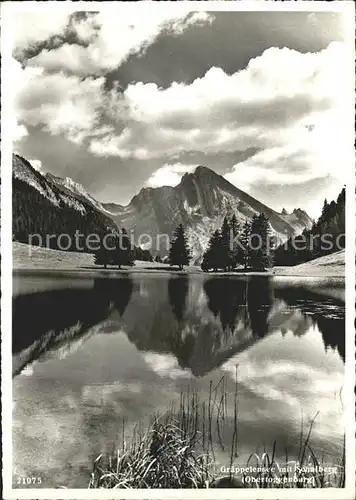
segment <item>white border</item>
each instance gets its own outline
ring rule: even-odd
[[[354,119],[355,115],[354,96],[354,31],[355,7],[351,0],[336,2],[315,1],[311,2],[238,1],[128,2],[27,2],[6,2],[1,5],[1,39],[2,71],[1,75],[2,135],[1,148],[2,162],[1,205],[1,255],[2,259],[1,280],[2,381],[2,394],[3,494],[4,499],[65,499],[74,500],[115,498],[116,499],[199,499],[224,500],[237,498],[250,499],[314,499],[351,500],[355,498],[355,341],[354,331],[355,309],[355,169],[354,144]],[[349,166],[346,193],[346,343],[345,384],[343,398],[345,406],[346,448],[346,488],[340,489],[229,489],[183,490],[134,489],[128,490],[50,489],[12,489],[12,442],[11,434],[12,412],[12,360],[11,356],[12,298],[12,175],[12,149],[11,138],[7,132],[8,119],[11,115],[13,94],[11,76],[6,70],[10,62],[12,42],[11,16],[20,11],[51,11],[61,9],[69,12],[81,10],[95,11],[111,9],[137,10],[139,16],[152,9],[178,11],[270,11],[347,12],[349,24],[345,27],[350,41],[350,95],[345,97],[349,102],[350,113],[346,118],[345,130],[339,132],[349,134],[350,153],[345,152]]]

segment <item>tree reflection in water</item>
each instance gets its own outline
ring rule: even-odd
[[[21,357],[16,361],[15,374],[29,363],[41,357],[46,351],[58,349],[98,330],[111,331],[101,324],[116,310],[119,314],[118,322],[125,316],[124,330],[130,340],[139,350],[173,354],[182,368],[191,370],[194,375],[201,376],[216,368],[236,354],[250,347],[270,333],[292,331],[294,335],[304,335],[314,323],[321,333],[325,348],[337,349],[341,358],[345,361],[345,330],[344,303],[335,299],[326,297],[304,287],[289,286],[285,284],[276,287],[268,277],[249,276],[248,278],[214,277],[205,281],[186,276],[174,276],[167,280],[140,278],[146,289],[145,295],[136,294],[128,313],[127,309],[132,297],[135,284],[129,275],[124,275],[118,279],[98,278],[91,288],[55,290],[18,296],[13,299],[13,353]],[[196,296],[189,296],[192,286],[196,292]]]

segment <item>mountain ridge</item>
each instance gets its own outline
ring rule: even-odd
[[[284,240],[311,227],[312,221],[306,212],[298,208],[291,213],[279,213],[233,185],[222,176],[206,166],[198,165],[194,172],[185,173],[177,186],[143,187],[126,206],[114,203],[102,203],[97,200],[80,184],[68,177],[64,179],[51,173],[43,175],[35,170],[27,160],[15,155],[13,171],[14,178],[28,183],[58,208],[61,203],[65,203],[85,217],[89,206],[91,211],[99,215],[99,219],[112,222],[112,227],[120,227],[133,232],[136,243],[141,234],[152,238],[154,244],[160,234],[166,234],[171,237],[176,226],[181,223],[186,227],[188,240],[192,249],[193,263],[199,263],[208,243],[211,232],[219,227],[224,216],[235,214],[240,224],[252,218],[254,214],[265,213],[269,219],[272,230],[280,239]],[[168,248],[153,248],[153,253],[167,254]]]
[[[63,178],[55,175],[51,173],[46,173],[44,177],[52,183],[56,185],[58,189],[66,194],[73,195],[77,198],[90,204],[98,210],[106,214],[111,214],[111,212],[104,207],[104,205],[97,200],[84,188],[82,184],[75,182],[72,178],[68,177]]]
[[[134,230],[137,235],[147,233],[154,239],[159,234],[167,234],[171,235],[176,226],[181,223],[186,226],[188,239],[193,251],[193,263],[199,263],[207,245],[211,232],[219,227],[224,216],[235,213],[240,224],[252,218],[254,214],[264,212],[270,220],[272,230],[283,241],[293,235],[301,233],[303,229],[312,227],[312,221],[306,212],[300,209],[289,214],[282,215],[233,185],[223,177],[207,167],[200,165],[193,172],[185,173],[177,186],[144,187],[131,199],[130,203],[115,215],[114,220],[119,226],[123,226],[129,230]]]
[[[13,220],[13,240],[28,243],[30,235],[35,235],[52,248],[58,248],[58,238],[65,235],[70,242],[67,250],[75,250],[76,235],[77,231],[85,236],[92,234],[98,234],[117,229],[116,225],[112,219],[95,208],[92,204],[58,188],[56,184],[36,170],[27,160],[19,155],[12,155],[12,183],[13,189],[12,198]]]
[[[268,213],[287,217],[293,215],[306,217],[309,219],[308,223],[312,221],[306,212],[299,208],[295,208],[289,215],[284,208],[281,213],[267,206],[247,193],[246,193],[228,181],[221,175],[206,166],[198,165],[194,172],[188,172],[183,175],[178,185],[174,186],[160,186],[155,188],[151,187],[142,187],[138,194],[134,195],[130,202],[125,206],[123,206],[123,210],[127,210],[129,206],[133,204],[147,193],[152,193],[158,190],[164,190],[173,192],[177,188],[181,187],[191,179],[200,179],[204,176],[209,176],[213,179],[217,179],[230,190],[232,189],[239,195],[241,199],[244,198],[247,202],[255,204],[260,210]],[[288,219],[286,221],[288,224]]]

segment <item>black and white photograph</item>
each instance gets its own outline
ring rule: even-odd
[[[182,2],[7,2],[2,5],[2,119],[1,214],[3,405],[3,477],[6,499],[149,499],[303,498],[352,500],[355,496],[354,317],[355,301],[354,2]]]

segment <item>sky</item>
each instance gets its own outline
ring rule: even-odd
[[[175,9],[159,8],[162,3],[145,5],[147,12],[123,6],[117,1],[108,11],[71,13],[47,6],[36,12],[18,12],[12,21],[14,38],[12,68],[15,97],[12,130],[15,151],[27,158],[43,173],[48,172],[80,182],[98,201],[125,204],[144,187],[178,184],[182,176],[200,164],[211,168],[235,185],[276,210],[303,208],[313,217],[318,217],[324,199],[334,199],[346,182],[345,150],[349,147],[344,118],[353,81],[345,18],[348,14],[325,12],[244,12],[192,11],[186,3],[175,4]]]

